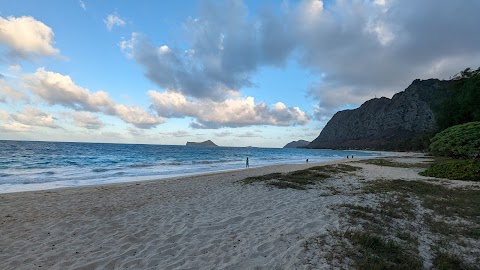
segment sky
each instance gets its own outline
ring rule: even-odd
[[[480,66],[480,37],[478,33],[480,1],[422,0],[309,0],[289,1],[223,0],[148,1],[84,0],[10,0],[0,2],[0,139],[54,141],[132,143],[183,145],[188,141],[211,140],[221,146],[281,147],[292,140],[314,140],[333,115],[340,110],[356,108],[369,99],[387,97],[404,90],[413,80],[434,78],[447,79],[465,68]]]

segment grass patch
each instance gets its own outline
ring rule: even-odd
[[[435,257],[434,262],[434,267],[438,270],[474,270],[480,269],[480,268],[466,265],[464,262],[457,257],[450,254],[444,253],[440,253]]]
[[[248,177],[242,180],[244,184],[251,184],[257,182],[267,181],[269,180],[278,179],[282,177],[282,174],[280,173],[271,173],[273,174],[269,174],[260,176]]]
[[[419,197],[423,201],[423,206],[434,211],[436,214],[454,219],[458,217],[480,224],[480,203],[480,190],[474,190],[454,188],[449,188],[439,185],[418,181],[395,180],[393,181],[375,181],[368,184],[365,189],[368,192],[375,193],[384,192],[402,192],[411,193]]]
[[[378,159],[371,159],[360,161],[359,162],[363,163],[376,165],[381,166],[391,167],[408,168],[425,168],[429,166],[429,164],[425,163],[403,163],[394,161],[390,159],[380,158],[376,158]]]
[[[396,237],[401,240],[411,243],[416,243],[417,241],[417,239],[410,234],[410,233],[406,231],[401,231],[403,232],[398,232],[396,233]]]
[[[340,164],[331,165],[317,166],[312,167],[307,170],[309,170],[318,171],[326,173],[331,173],[335,174],[340,173],[346,173],[361,170],[361,168],[359,167],[354,166],[340,163]]]
[[[480,240],[480,203],[480,190],[471,189],[449,188],[439,185],[418,181],[394,180],[396,181],[378,181],[372,182],[366,186],[366,191],[378,194],[386,193],[391,195],[400,193],[406,196],[414,196],[422,201],[422,206],[432,211],[432,213],[426,216],[424,220],[430,231],[442,240],[433,246],[437,251],[437,256],[435,259],[435,269],[479,269],[473,268],[458,258],[440,252],[442,246],[441,242],[446,243],[450,243],[449,246],[464,245],[460,239],[466,238],[475,241]],[[399,209],[403,208],[403,204],[397,204]]]
[[[433,177],[440,178],[445,178],[455,180],[480,181],[480,160],[476,159],[469,160],[448,160],[438,161],[433,164],[426,170],[420,173],[420,175]]]
[[[269,185],[279,188],[290,188],[302,190],[307,189],[308,186],[313,185],[326,179],[334,175],[335,174],[353,172],[362,168],[344,164],[337,164],[335,165],[316,166],[307,169],[290,172],[285,174],[279,173],[275,173],[259,176],[249,177],[242,180],[243,184],[250,184],[258,182],[264,182]]]
[[[306,190],[307,188],[301,185],[295,183],[283,181],[273,181],[266,184],[282,189],[285,189],[290,188],[300,190]]]
[[[353,259],[356,266],[360,269],[422,269],[422,263],[419,257],[408,249],[392,240],[373,234],[366,232],[347,232],[345,236],[353,246],[356,251],[356,255]]]

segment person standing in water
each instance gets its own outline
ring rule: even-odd
[[[246,168],[249,168],[249,159],[247,156],[246,163]]]

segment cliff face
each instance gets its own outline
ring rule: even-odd
[[[293,141],[285,145],[283,148],[294,148],[305,147],[311,142],[304,140],[300,140],[296,141]]]
[[[440,102],[446,98],[449,81],[442,81],[433,79],[423,81],[416,80],[404,91],[396,94],[390,99],[383,97],[369,100],[356,109],[337,112],[327,124],[318,137],[306,147],[310,148],[349,149],[387,149],[394,150],[403,142],[435,129],[435,118],[434,109]]]
[[[219,146],[217,145],[210,140],[206,140],[208,141],[200,142],[187,142],[186,145],[189,146]]]

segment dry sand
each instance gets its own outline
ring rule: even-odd
[[[342,229],[334,205],[346,203],[354,203],[358,198],[340,193],[336,195],[333,191],[347,188],[354,189],[365,179],[397,178],[426,179],[417,174],[416,169],[382,167],[356,163],[364,168],[360,173],[345,175],[341,178],[330,180],[330,187],[301,190],[271,188],[261,184],[245,185],[238,182],[246,177],[276,172],[285,172],[307,168],[319,164],[284,165],[225,172],[184,178],[102,186],[4,194],[0,194],[0,269],[207,269],[290,269],[323,268],[327,266],[321,258],[312,259],[305,251],[305,239],[324,234],[330,230]],[[338,162],[352,162],[346,159]]]

